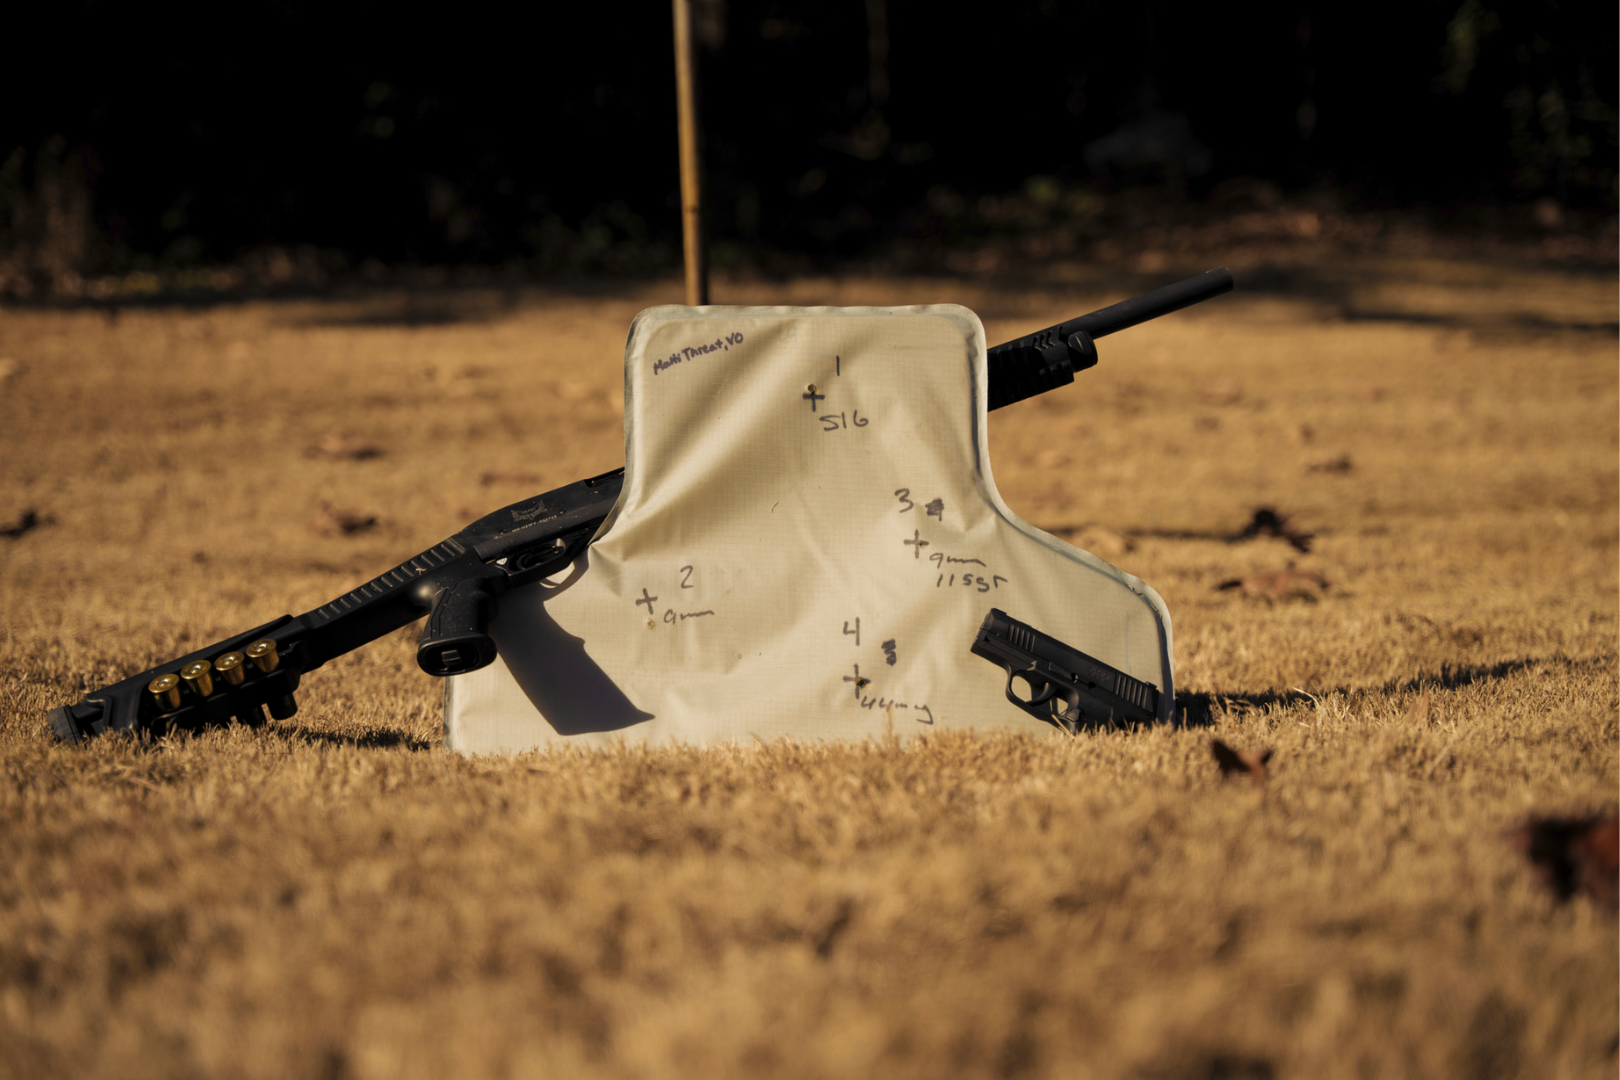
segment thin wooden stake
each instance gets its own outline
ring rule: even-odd
[[[674,16],[682,216],[685,262],[686,297],[688,306],[706,305],[709,301],[707,252],[703,231],[695,61],[692,29],[691,0],[673,0]]]

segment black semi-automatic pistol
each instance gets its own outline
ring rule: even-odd
[[[1132,723],[1150,723],[1156,720],[1160,691],[992,607],[985,618],[970,651],[1007,670],[1007,700],[1032,715],[1073,734],[1082,728],[1122,727]],[[1028,698],[1018,696],[1014,680],[1027,684]]]

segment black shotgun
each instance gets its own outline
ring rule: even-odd
[[[622,491],[622,468],[514,504],[493,513],[345,595],[299,617],[286,616],[88,694],[81,702],[50,711],[50,729],[65,743],[112,731],[197,730],[234,719],[247,724],[263,723],[265,707],[277,719],[289,719],[298,709],[294,696],[303,674],[426,615],[428,620],[418,646],[417,663],[428,674],[441,677],[474,671],[494,661],[498,651],[487,629],[505,592],[561,571],[583,552]],[[1074,373],[1097,364],[1095,339],[1231,290],[1233,276],[1223,267],[988,350],[989,409],[995,409],[1074,381]]]

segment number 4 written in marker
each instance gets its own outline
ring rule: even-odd
[[[851,635],[855,637],[855,643],[858,648],[860,641],[860,619],[857,617],[855,621],[854,629],[852,630],[848,621],[844,621],[843,632],[846,635]]]

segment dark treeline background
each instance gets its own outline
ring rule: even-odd
[[[1284,5],[1013,1],[972,11],[913,0],[698,0],[708,213],[720,251],[762,249],[828,259],[861,257],[907,229],[943,228],[985,194],[1020,192],[1033,199],[1147,188],[1172,201],[1207,204],[1240,178],[1262,178],[1284,193],[1336,190],[1364,206],[1522,206],[1553,199],[1562,210],[1611,216],[1616,202],[1616,47],[1620,26],[1615,5],[1488,0],[1421,0],[1380,8],[1339,2]],[[310,246],[348,263],[674,266],[679,250],[671,17],[668,3],[544,5],[518,11],[271,3],[237,11],[65,0],[8,14],[13,62],[2,75],[8,107],[0,121],[0,251],[34,252],[37,272],[88,274],[233,261],[265,246]]]

